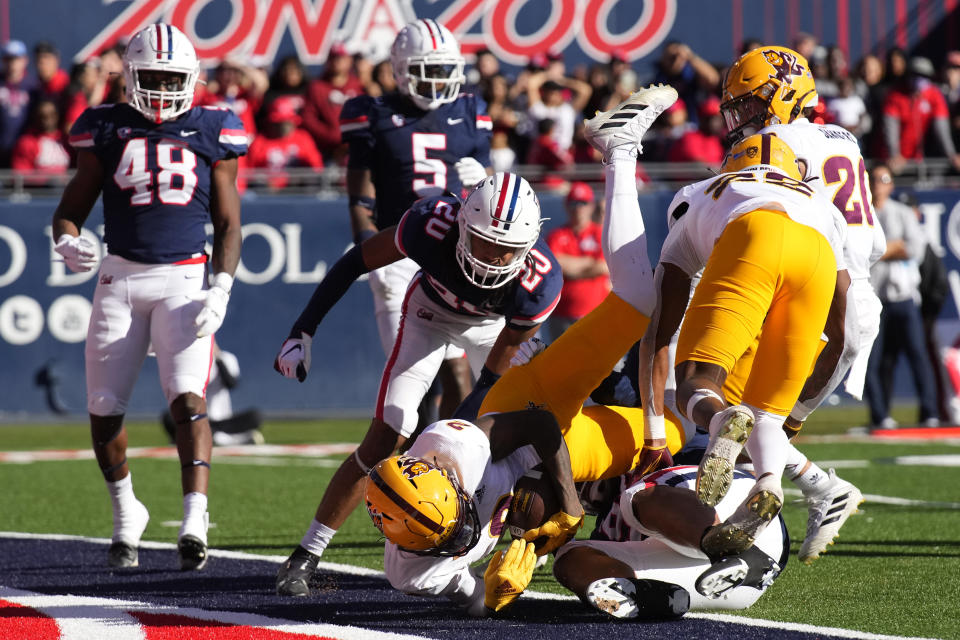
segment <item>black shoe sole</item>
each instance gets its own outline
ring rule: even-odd
[[[186,571],[203,569],[208,559],[207,545],[198,538],[190,534],[182,536],[178,542],[178,553],[180,565],[180,569]]]

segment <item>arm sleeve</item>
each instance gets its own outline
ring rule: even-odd
[[[361,275],[369,271],[363,261],[362,256],[361,245],[356,245],[337,261],[317,287],[306,307],[296,321],[290,333],[290,337],[299,337],[302,331],[313,336],[317,326],[326,314],[346,292],[354,281]]]

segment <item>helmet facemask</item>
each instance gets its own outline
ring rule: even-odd
[[[779,124],[779,118],[772,114],[769,105],[772,96],[777,89],[775,83],[769,82],[759,88],[756,93],[748,93],[729,100],[721,105],[721,113],[728,131],[726,139],[729,144],[733,144],[746,137],[755,134],[768,124]]]
[[[515,243],[489,236],[470,226],[464,226],[457,243],[456,252],[457,259],[463,273],[472,283],[483,289],[499,288],[511,280],[522,270],[527,255],[534,242]],[[504,264],[494,264],[483,260],[474,253],[491,253],[490,248],[483,243],[504,248],[504,253],[513,250],[513,257]]]
[[[398,545],[401,550],[421,556],[446,557],[457,557],[465,554],[477,544],[482,529],[476,507],[472,500],[463,492],[454,476],[448,472],[447,476],[456,491],[458,500],[457,524],[451,532],[435,547],[431,549],[421,550],[408,549]]]
[[[458,97],[461,85],[464,81],[464,61],[460,57],[442,54],[430,54],[423,56],[411,57],[408,62],[405,84],[401,84],[406,94],[422,110],[433,110],[444,104],[452,102]]]
[[[158,122],[173,119],[190,109],[192,105],[196,73],[171,69],[141,68],[137,65],[131,65],[132,88],[129,98],[132,106],[149,118]],[[175,86],[173,90],[168,87]]]

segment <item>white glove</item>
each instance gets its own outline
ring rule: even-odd
[[[217,331],[222,324],[225,316],[233,281],[232,276],[225,272],[217,273],[214,279],[214,286],[191,297],[196,300],[203,300],[203,306],[194,320],[194,325],[197,329],[196,334],[199,339],[211,335]]]
[[[467,189],[471,189],[478,183],[487,177],[486,169],[475,159],[471,157],[463,157],[454,166],[457,171],[459,179],[463,186]]]
[[[533,337],[519,345],[518,349],[510,361],[510,366],[520,366],[526,364],[531,361],[534,357],[547,348],[548,344],[537,337]]]
[[[72,236],[68,234],[63,234],[53,249],[63,257],[65,263],[72,272],[89,272],[97,263],[97,254],[96,249],[90,241],[80,236]]]
[[[287,378],[297,378],[301,383],[305,380],[311,364],[312,337],[308,334],[301,331],[301,338],[288,338],[282,345],[275,359],[274,368]]]

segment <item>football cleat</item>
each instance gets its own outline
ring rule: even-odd
[[[276,591],[278,595],[303,597],[310,594],[309,581],[318,566],[320,557],[310,552],[299,545],[286,561],[279,568],[276,578]]]
[[[132,568],[138,566],[138,549],[136,545],[132,545],[123,541],[119,541],[111,544],[108,550],[108,566],[112,568]]]
[[[730,487],[733,479],[733,472],[736,460],[751,433],[754,426],[754,417],[749,409],[741,405],[725,408],[713,418],[720,420],[720,425],[716,433],[711,433],[711,437],[698,468],[696,483],[696,490],[699,500],[707,506],[714,506],[723,499]]]
[[[587,587],[586,598],[589,603],[599,610],[615,618],[624,619],[661,620],[680,618],[690,609],[690,595],[686,590],[678,585],[657,580],[628,578],[603,578],[592,582]]]
[[[747,562],[738,556],[732,556],[723,558],[714,563],[697,578],[695,585],[696,591],[710,599],[717,599],[729,590],[741,585],[747,576],[749,569]]]
[[[837,537],[840,529],[850,516],[858,511],[858,505],[864,501],[863,495],[853,484],[836,476],[835,471],[831,468],[829,472],[828,486],[821,492],[807,497],[808,515],[806,534],[798,555],[802,562],[809,564],[816,560]]]
[[[701,541],[701,548],[711,558],[719,558],[725,556],[738,554],[747,550],[754,542],[757,536],[780,512],[783,502],[782,490],[779,485],[779,479],[768,475],[757,482],[750,494],[725,521],[707,529]]]
[[[649,86],[634,93],[626,100],[611,110],[597,113],[593,118],[585,122],[585,137],[591,145],[602,153],[605,162],[609,162],[612,149],[625,147],[638,153],[642,152],[641,138],[660,114],[674,103],[678,97],[677,91],[669,85],[658,84]]]
[[[180,569],[185,571],[202,569],[205,565],[208,559],[207,544],[196,536],[189,534],[184,534],[178,541],[178,552]]]

